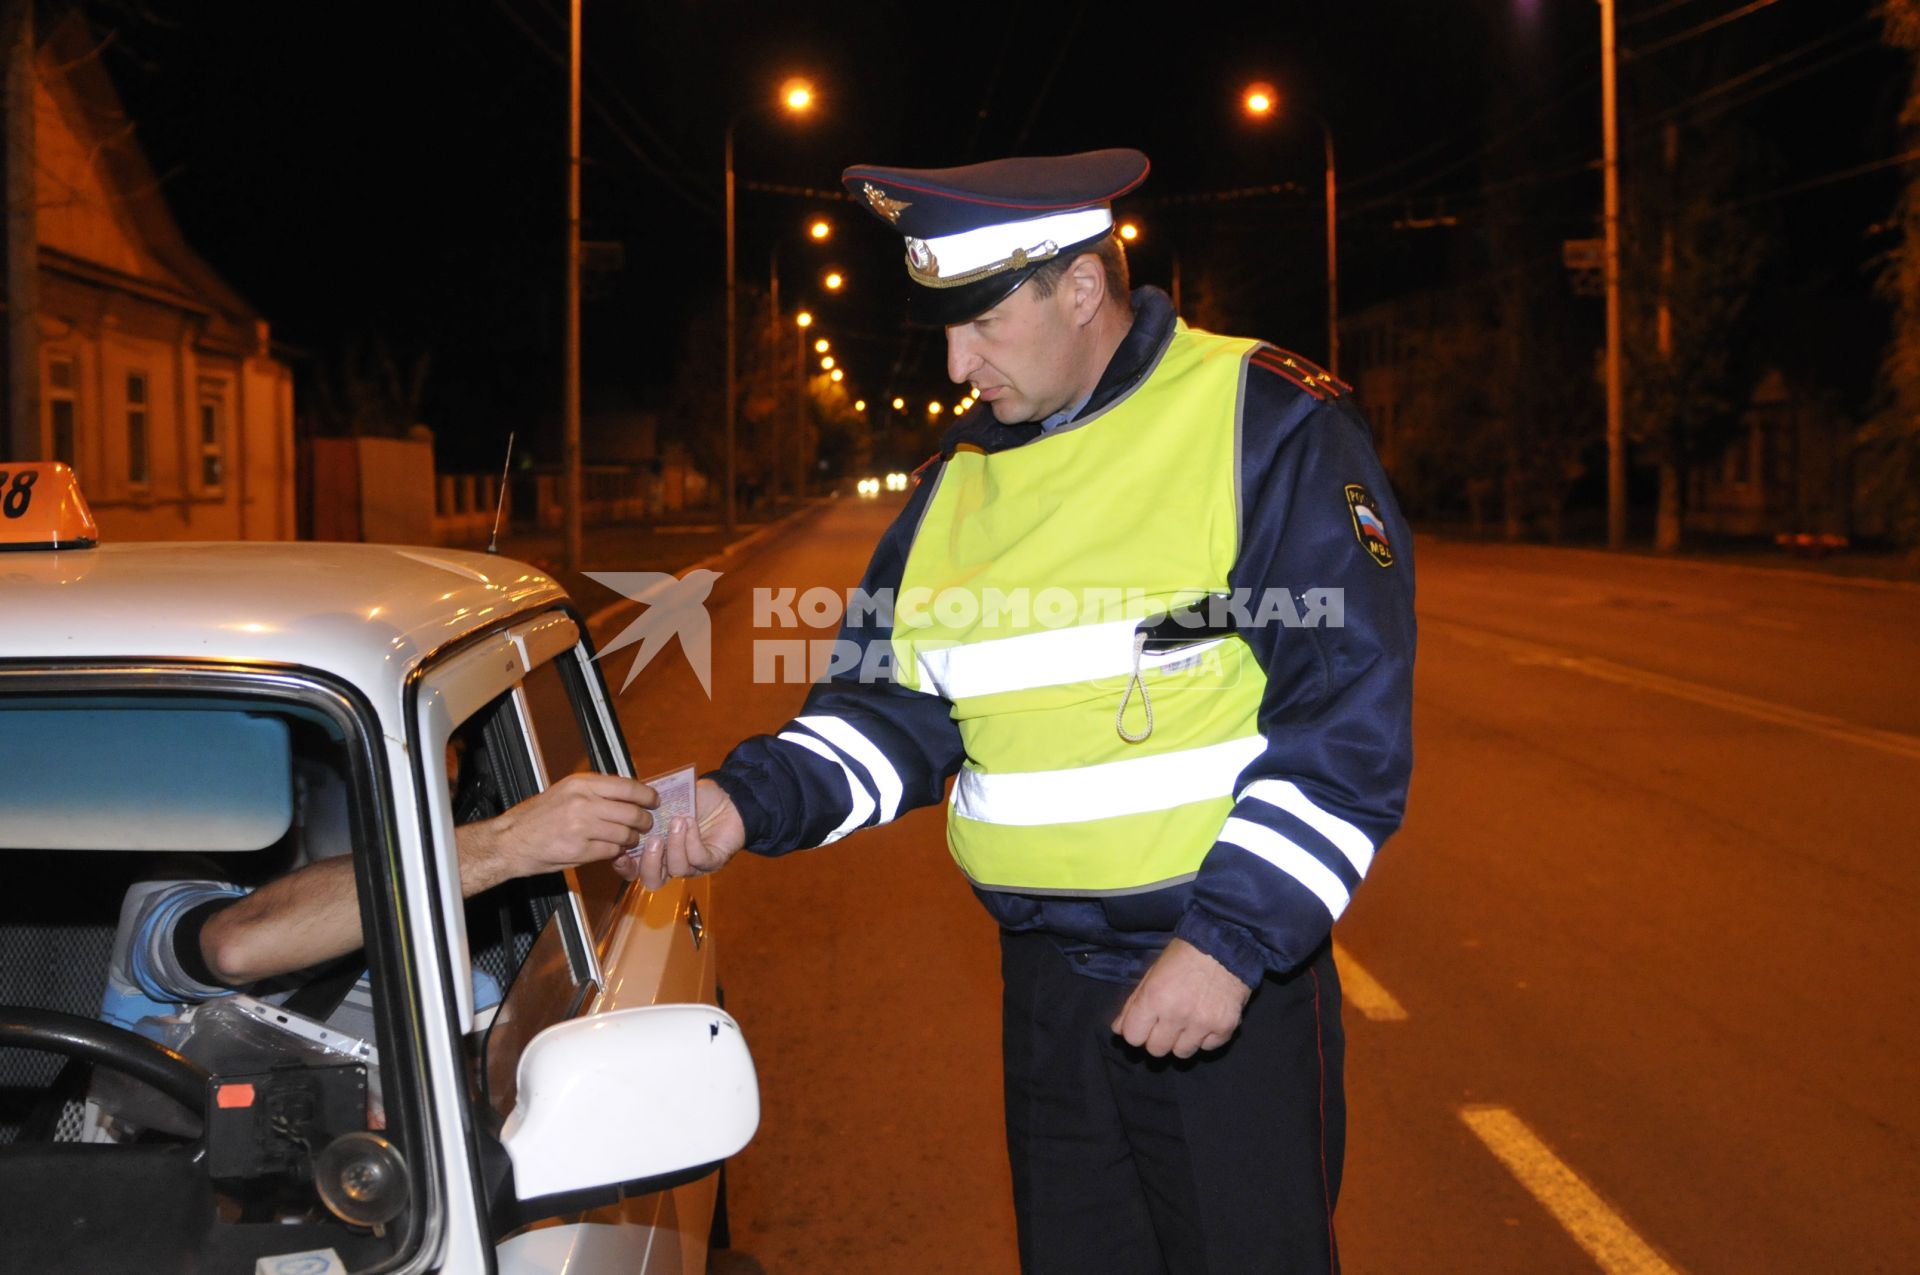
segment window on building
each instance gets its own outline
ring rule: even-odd
[[[49,359],[47,403],[52,458],[77,469],[76,405],[74,361],[69,357],[56,357]]]
[[[148,429],[148,378],[144,372],[129,372],[126,379],[127,421],[127,481],[134,486],[146,486],[150,481],[150,460]]]
[[[226,385],[223,381],[207,379],[199,383],[199,428],[200,483],[205,490],[219,490],[223,485],[226,424]]]

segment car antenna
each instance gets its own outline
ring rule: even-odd
[[[510,430],[503,469],[502,478],[496,506],[496,514],[486,552],[490,554],[498,554],[497,540],[509,478],[512,452],[515,432]]]

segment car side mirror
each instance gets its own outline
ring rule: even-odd
[[[518,1063],[517,1102],[499,1138],[512,1164],[515,1195],[522,1201],[568,1192],[635,1184],[712,1166],[743,1149],[758,1126],[759,1102],[755,1071],[739,1025],[720,1008],[695,1004],[665,1004],[617,1010],[561,1022],[544,1030],[527,1045]]]

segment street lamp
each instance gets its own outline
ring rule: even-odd
[[[823,284],[828,291],[837,291],[844,285],[845,279],[839,272],[829,272],[823,279]]]
[[[1130,244],[1138,239],[1140,232],[1138,225],[1130,221],[1121,223],[1118,229],[1118,234],[1123,241]]]
[[[829,340],[823,337],[815,341],[814,346],[815,353],[825,354],[830,350],[831,344]]]
[[[726,463],[724,506],[724,525],[729,534],[736,529],[736,420],[738,340],[737,326],[734,139],[737,123],[753,108],[745,108],[729,117],[724,132],[724,147],[726,268],[726,344],[724,396],[724,444]],[[814,94],[810,84],[801,79],[790,79],[780,88],[780,103],[789,113],[800,114],[811,108]]]
[[[906,404],[904,398],[896,396],[891,402],[892,409],[896,412],[904,411]]]
[[[1337,377],[1339,366],[1336,207],[1336,171],[1334,143],[1330,128],[1322,117],[1313,115],[1322,130],[1325,156],[1325,203],[1327,278],[1328,371]],[[1246,88],[1242,101],[1243,110],[1251,119],[1262,120],[1274,113],[1278,105],[1278,95],[1270,84],[1256,83]]]
[[[816,241],[823,241],[830,237],[832,228],[830,223],[822,219],[814,221],[809,228],[809,234]]]
[[[831,355],[820,358],[820,366],[823,371],[831,371],[835,366],[835,360]]]
[[[829,374],[831,380],[836,384],[841,382],[844,378],[844,370],[837,368],[833,368]]]

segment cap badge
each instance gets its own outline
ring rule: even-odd
[[[885,191],[869,183],[863,183],[861,194],[872,210],[892,224],[897,224],[900,214],[912,206],[910,202],[898,200],[888,196]]]
[[[938,261],[929,244],[922,239],[907,237],[905,241],[908,260],[911,267],[918,275],[938,276]]]

